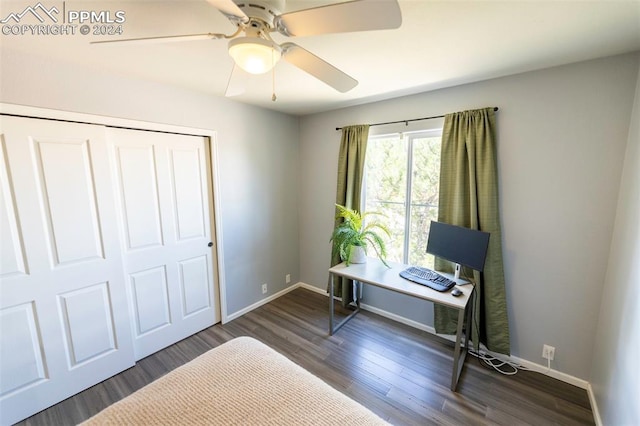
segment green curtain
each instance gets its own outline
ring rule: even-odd
[[[360,211],[362,185],[366,150],[368,139],[369,125],[354,125],[343,128],[338,160],[336,203],[355,210]],[[334,285],[334,294],[342,299],[342,305],[347,306],[353,299],[353,284],[351,280],[336,278]],[[331,257],[331,266],[337,265],[342,261],[338,254]],[[340,224],[342,218],[336,218],[334,227]]]
[[[503,267],[498,192],[498,180],[494,108],[486,108],[449,114],[445,116],[442,138],[438,221],[485,231],[491,234],[484,272],[464,271],[470,277],[472,273],[477,284],[473,306],[472,340],[477,348],[481,341],[490,351],[510,355],[510,342]],[[457,313],[450,309],[436,304],[434,319],[436,333],[456,334]],[[451,267],[451,263],[436,259],[436,269],[445,270]]]

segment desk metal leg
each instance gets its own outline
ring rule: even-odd
[[[329,335],[333,335],[337,331],[358,313],[360,312],[360,302],[359,297],[356,301],[356,309],[339,323],[334,328],[334,275],[330,273],[330,296],[329,307],[330,311],[329,322]],[[363,284],[357,281],[354,281],[354,286],[356,286],[356,292],[357,290],[357,286]]]
[[[334,307],[334,275],[330,273],[330,291],[329,308],[330,312],[329,321],[329,334],[333,336]]]
[[[465,331],[465,352],[469,352],[468,351],[470,347],[470,342],[472,334],[472,329],[473,307],[473,298],[468,303],[467,311],[467,315]],[[473,292],[470,297],[475,297]]]
[[[465,359],[467,358],[467,353],[469,349],[469,342],[471,330],[471,319],[473,315],[472,303],[467,304],[467,309],[462,309],[458,311],[458,328],[456,332],[456,344],[453,353],[453,372],[451,376],[451,390],[455,392]],[[464,338],[464,346],[462,343],[462,326],[465,321],[465,312],[467,315],[466,321],[467,323]],[[472,292],[470,297],[474,297]]]
[[[467,336],[465,336],[466,342],[462,348],[462,331],[465,320],[465,309],[461,309],[458,314],[457,329],[455,346],[454,351],[453,368],[451,386],[452,391],[456,390],[458,380],[466,357],[469,338],[468,339],[469,328],[467,328]],[[462,359],[459,358],[462,352]]]

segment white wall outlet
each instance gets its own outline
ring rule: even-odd
[[[554,359],[555,351],[555,347],[544,344],[543,347],[542,357],[545,359],[552,360]]]
[[[266,294],[267,292],[267,284],[265,283],[263,284],[262,285],[262,294]]]
[[[291,282],[291,278],[290,274],[286,274],[285,279],[285,283],[288,284]]]

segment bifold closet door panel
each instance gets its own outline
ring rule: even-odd
[[[212,234],[212,195],[207,163],[208,139],[201,137],[122,129],[108,129],[107,133],[114,157],[118,204],[123,233],[122,245],[136,359],[142,358],[220,321],[217,284],[214,279],[214,260],[215,246],[208,245],[215,240]]]
[[[113,170],[104,127],[26,118],[0,116],[0,231],[1,235],[0,280],[0,424],[16,422],[134,365],[134,355],[117,217]]]

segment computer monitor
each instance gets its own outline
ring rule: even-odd
[[[478,271],[483,271],[487,252],[490,234],[485,232],[435,221],[431,221],[429,234],[426,251],[433,255],[447,260],[456,264],[455,271],[455,279],[459,278],[460,270],[462,265]]]

